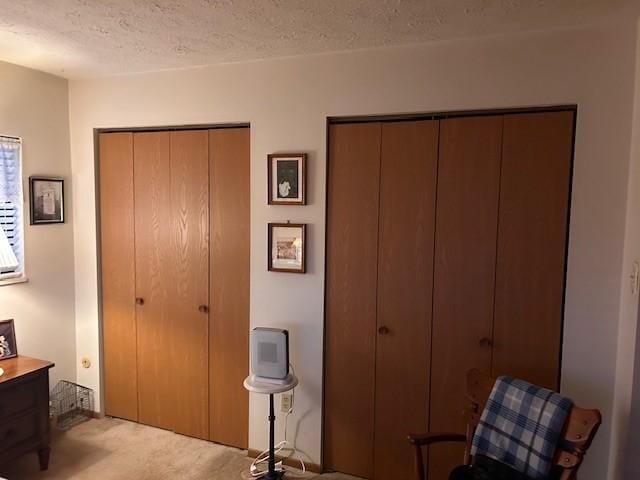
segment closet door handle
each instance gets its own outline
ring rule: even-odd
[[[200,305],[198,308],[199,312],[204,313],[208,313],[209,311],[209,307],[206,305]]]
[[[141,306],[144,305],[144,298],[140,297],[137,297],[135,300],[135,302],[136,304]]]
[[[480,339],[479,344],[482,347],[492,347],[493,345],[493,344],[492,340],[486,337],[484,337]]]
[[[387,335],[390,331],[387,326],[382,326],[378,328],[378,333],[381,335]]]

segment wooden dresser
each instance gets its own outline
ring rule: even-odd
[[[41,470],[46,470],[48,466],[50,449],[49,444],[49,386],[48,371],[55,365],[50,362],[23,356],[13,358],[0,361],[0,368],[4,369],[4,373],[0,378],[0,465],[5,464],[23,454],[34,451],[38,453]]]

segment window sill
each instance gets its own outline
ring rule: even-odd
[[[8,285],[23,283],[27,283],[29,281],[27,277],[23,275],[21,275],[16,277],[10,278],[6,278],[4,279],[0,278],[0,287]]]

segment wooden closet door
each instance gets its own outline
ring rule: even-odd
[[[173,291],[177,285],[171,277],[171,266],[175,259],[171,243],[172,207],[170,193],[171,189],[170,136],[169,132],[133,133],[134,145],[135,200],[135,261],[136,277],[137,361],[139,422],[146,424],[172,430],[176,428],[177,410],[175,399],[176,378],[183,373],[173,368],[174,351],[181,346],[174,341],[174,312],[171,306]]]
[[[136,290],[137,298],[138,401],[140,422],[202,438],[208,438],[208,316],[206,312],[208,304],[208,139],[206,131],[150,132],[134,134]]]
[[[386,123],[382,127],[380,190],[380,222],[379,233],[376,366],[374,465],[374,478],[378,480],[407,480],[414,475],[413,449],[406,440],[407,433],[428,430],[430,364],[436,183],[438,156],[438,121]]]
[[[170,132],[170,155],[171,177],[169,193],[171,200],[170,217],[171,261],[164,266],[170,275],[170,283],[166,288],[171,292],[169,302],[173,335],[172,340],[172,356],[171,375],[175,398],[175,431],[191,436],[209,439],[209,390],[208,386],[209,346],[209,184],[208,130]]]
[[[248,426],[249,396],[242,383],[249,370],[249,350],[250,198],[250,132],[249,127],[209,130],[211,256],[210,261],[210,294],[211,302],[210,325],[210,369],[209,373],[210,403],[210,440],[244,449],[248,447]]]
[[[434,285],[434,305],[431,380],[430,432],[465,432],[466,423],[462,414],[468,403],[466,396],[466,374],[469,369],[478,368],[488,374],[491,370],[491,341],[493,334],[496,250],[503,116],[482,116],[441,120],[440,126],[440,151],[439,155]],[[463,461],[464,445],[448,443],[431,447],[429,453],[429,479],[434,480],[447,480],[451,470]]]
[[[100,180],[101,287],[104,357],[105,411],[107,415],[137,421],[138,417],[136,356],[135,278],[134,231],[133,139],[132,133],[104,133],[99,135]]]
[[[555,112],[505,115],[499,222],[493,357],[492,375],[509,374],[552,389],[558,388],[559,378],[567,235],[567,225],[570,185],[574,116],[573,112]]]
[[[381,123],[334,125],[330,127],[327,234],[324,412],[324,463],[327,468],[368,478],[373,477],[373,452],[374,420],[377,266]]]

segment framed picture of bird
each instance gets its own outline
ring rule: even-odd
[[[268,205],[306,205],[306,165],[307,155],[304,153],[280,153],[268,155]]]

